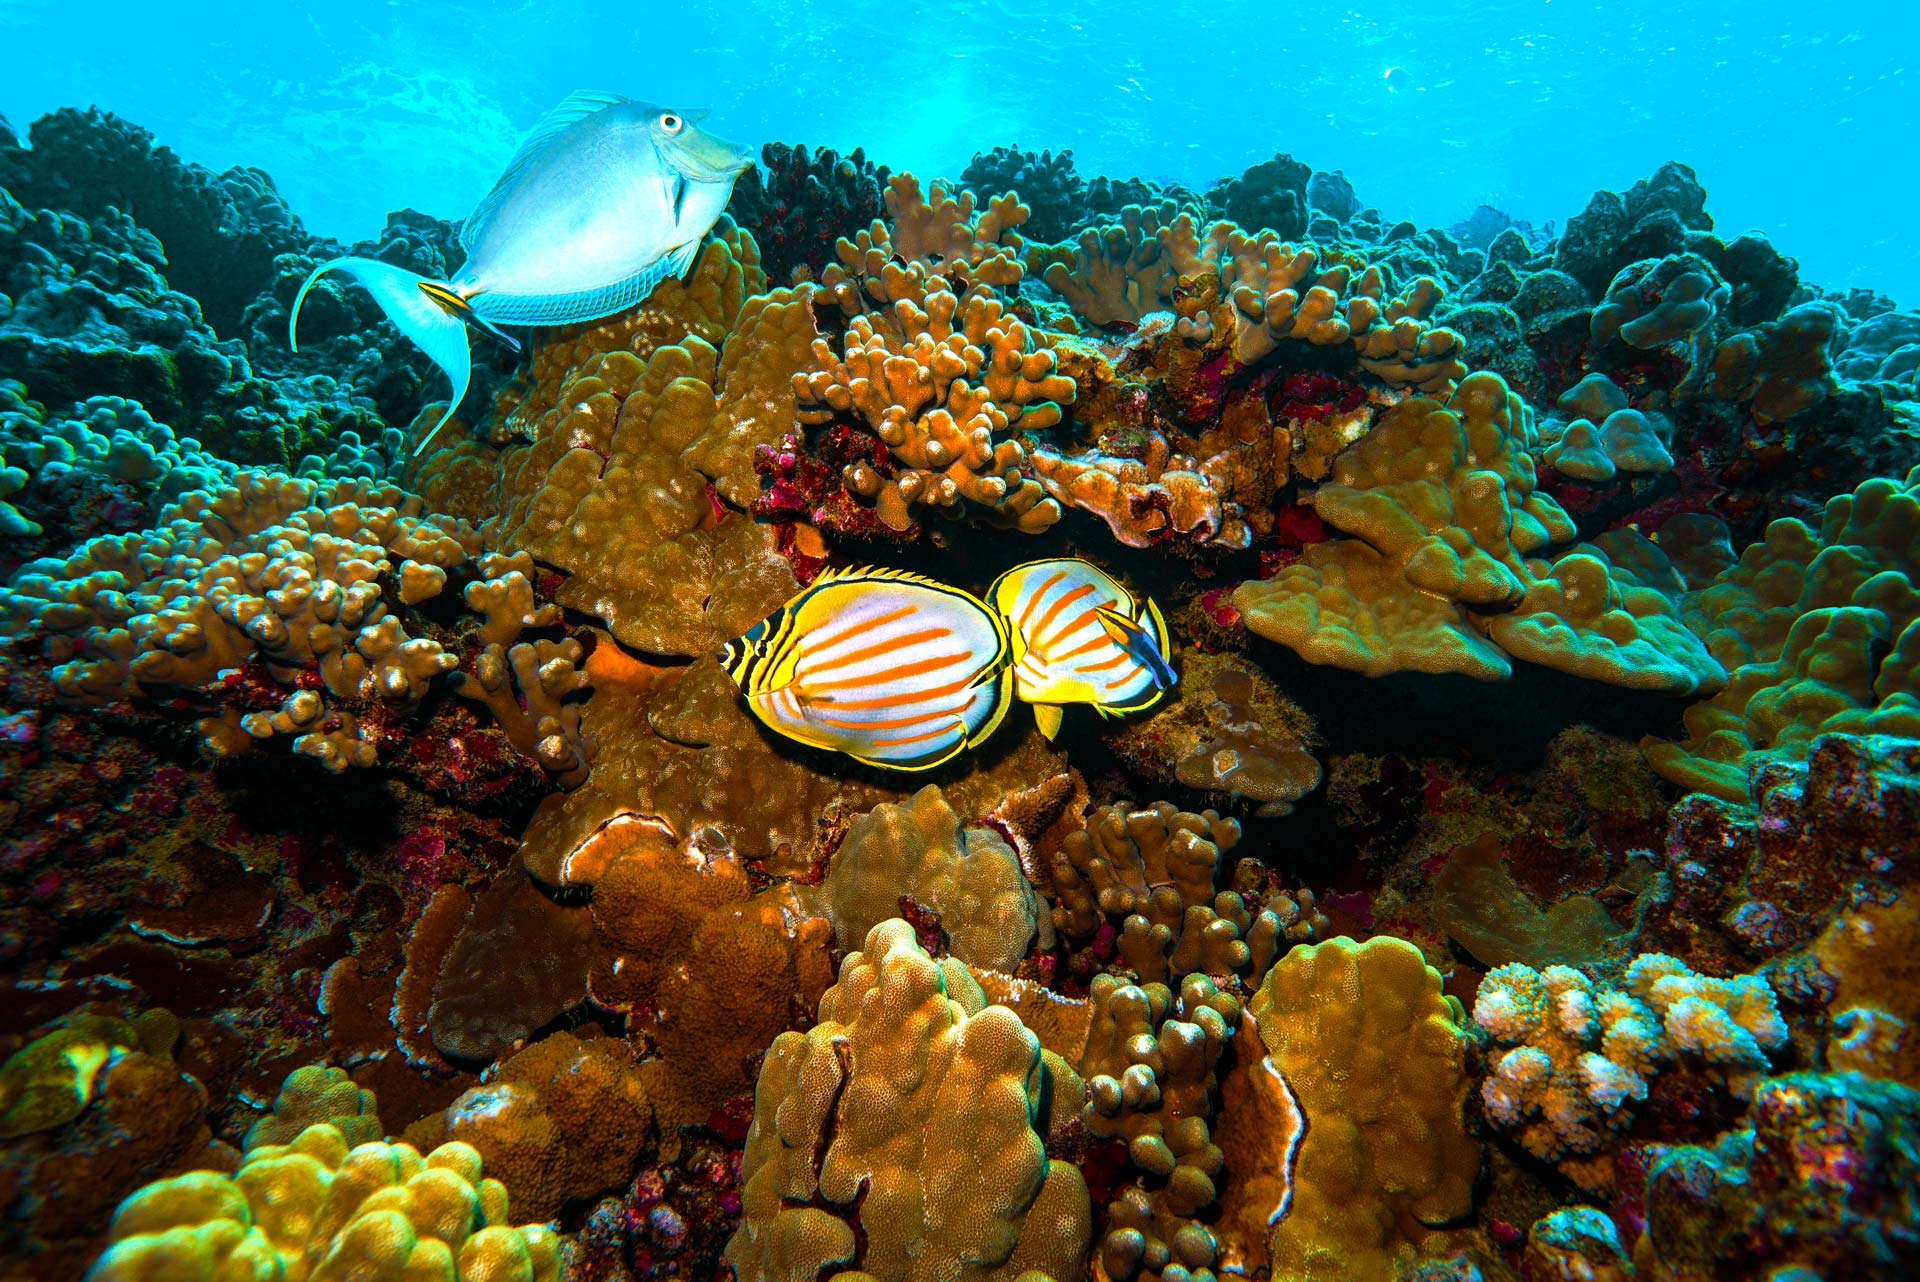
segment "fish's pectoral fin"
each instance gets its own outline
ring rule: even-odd
[[[668,174],[669,190],[668,195],[674,223],[677,227],[684,213],[684,204],[691,185],[686,176],[678,170],[669,168]]]
[[[1033,709],[1037,727],[1049,742],[1055,740],[1063,722],[1064,709],[1061,705],[1047,704],[1033,704]]]
[[[695,240],[671,252],[669,276],[679,279],[684,279],[694,265],[702,246],[700,240]]]

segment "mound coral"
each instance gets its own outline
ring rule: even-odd
[[[504,483],[510,501],[500,523],[501,544],[568,575],[555,592],[557,602],[601,617],[621,642],[655,654],[703,655],[773,611],[799,588],[770,531],[728,505],[751,502],[758,489],[751,468],[754,448],[788,427],[792,410],[791,379],[813,334],[804,299],[778,290],[744,306],[724,355],[699,336],[656,349],[644,362],[628,351],[593,356],[566,379],[555,408],[543,415],[532,447],[507,452]]]
[[[1818,532],[1796,518],[1774,521],[1733,567],[1682,599],[1681,616],[1732,674],[1720,694],[1685,711],[1686,738],[1679,742],[1642,741],[1650,763],[1670,781],[1733,801],[1746,800],[1751,772],[1765,762],[1802,760],[1816,737],[1829,732],[1920,737],[1920,521],[1919,471],[1904,484],[1877,478],[1827,502]]]
[[[376,1142],[354,1146],[332,1125],[317,1124],[284,1145],[265,1145],[252,1149],[232,1175],[198,1171],[149,1185],[125,1201],[115,1215],[107,1251],[87,1276],[91,1282],[272,1276],[293,1279],[349,1277],[430,1282],[558,1282],[558,1240],[545,1226],[507,1227],[507,1194],[500,1182],[483,1177],[480,1155],[465,1144],[447,1144],[424,1156],[408,1145]]]
[[[1292,950],[1270,972],[1246,1009],[1267,1057],[1240,1070],[1254,1080],[1242,1088],[1241,1100],[1267,1098],[1255,1115],[1290,1123],[1281,1134],[1246,1135],[1229,1148],[1229,1169],[1244,1155],[1245,1187],[1223,1208],[1223,1224],[1247,1254],[1229,1263],[1238,1271],[1267,1266],[1275,1277],[1388,1282],[1432,1227],[1467,1214],[1480,1162],[1479,1148],[1465,1130],[1462,1109],[1469,1083],[1465,1070],[1466,1040],[1459,1003],[1440,994],[1441,980],[1410,943],[1382,935],[1359,944],[1345,937]],[[1241,1119],[1233,1109],[1221,1118],[1223,1133]]]
[[[1683,1060],[1724,1068],[1736,1093],[1750,1093],[1754,1078],[1766,1068],[1766,1051],[1781,1045],[1788,1035],[1769,985],[1757,975],[1723,980],[1698,976],[1676,958],[1644,953],[1627,967],[1621,988],[1602,988],[1570,966],[1552,966],[1541,972],[1516,963],[1494,969],[1482,980],[1472,1019],[1506,1049],[1493,1052],[1482,1094],[1488,1116],[1541,1159],[1565,1159],[1561,1169],[1583,1183],[1606,1179],[1603,1169],[1584,1159],[1629,1121],[1625,1101],[1646,1099],[1649,1080],[1663,1062]]]
[[[1044,1103],[1081,1093],[1070,1069],[1047,1056],[1012,1011],[988,1003],[966,967],[955,959],[935,961],[920,949],[907,922],[896,919],[875,925],[821,1001],[818,1024],[805,1033],[786,1033],[776,1040],[761,1071],[743,1169],[742,1222],[726,1251],[742,1282],[802,1282],[836,1266],[887,1282],[936,1277],[1003,1279],[1042,1275],[1057,1282],[1080,1282],[1091,1229],[1087,1190],[1077,1168],[1046,1156]]]

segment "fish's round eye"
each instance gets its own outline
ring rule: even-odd
[[[679,115],[672,113],[665,113],[660,118],[659,122],[661,127],[670,134],[678,133],[684,127],[684,121]]]

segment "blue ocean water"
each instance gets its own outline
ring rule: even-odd
[[[1483,201],[1538,225],[1577,213],[1597,187],[1623,190],[1670,158],[1696,167],[1722,231],[1761,229],[1802,264],[1803,277],[1830,287],[1871,286],[1909,305],[1920,302],[1920,238],[1911,234],[1920,188],[1910,149],[1920,126],[1920,5],[1904,0],[1813,6],[1782,1],[1496,0],[1469,4],[967,4],[926,20],[900,6],[860,0],[698,0],[670,5],[575,3],[94,4],[79,33],[74,8],[57,0],[8,0],[0,6],[0,46],[34,53],[10,59],[0,109],[18,128],[57,106],[96,104],[144,125],[191,161],[266,168],[311,229],[346,239],[369,235],[399,206],[459,218],[486,189],[521,133],[571,90],[596,87],[673,105],[714,107],[713,132],[751,146],[778,139],[866,151],[893,169],[956,176],[974,152],[1000,144],[1073,149],[1081,173],[1177,179],[1195,188],[1284,150],[1319,169],[1340,169],[1388,217],[1446,226]]]

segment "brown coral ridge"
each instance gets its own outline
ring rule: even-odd
[[[1300,559],[1269,580],[1243,583],[1233,598],[1251,630],[1294,649],[1304,658],[1375,675],[1408,670],[1497,680],[1512,674],[1508,654],[1594,680],[1678,696],[1720,686],[1725,671],[1681,623],[1672,598],[1639,578],[1632,566],[1665,558],[1642,538],[1617,563],[1603,546],[1582,544],[1550,561],[1532,555],[1573,537],[1573,523],[1555,501],[1535,491],[1535,467],[1523,448],[1530,433],[1530,411],[1496,374],[1468,376],[1446,403],[1413,397],[1390,409],[1365,437],[1336,457],[1333,478],[1308,499],[1322,520],[1356,537],[1309,545]]]

